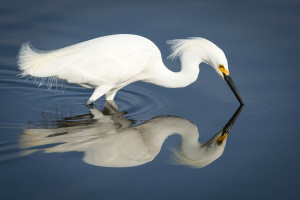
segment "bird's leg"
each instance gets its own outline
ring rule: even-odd
[[[86,104],[89,105],[93,105],[94,101],[95,101],[106,93],[113,88],[113,86],[107,85],[103,86],[100,86],[95,89],[92,95],[89,99]]]
[[[88,103],[87,101],[86,105],[88,108],[89,109],[93,109],[94,107],[93,108],[93,103],[89,104]]]
[[[118,87],[117,89],[115,89],[111,90],[106,93],[106,100],[109,101],[113,101],[114,98],[116,94],[119,89]]]
[[[116,103],[112,100],[107,100],[105,103],[105,104],[104,108],[103,113],[111,115],[109,114],[111,114],[119,112],[118,109],[118,107]]]

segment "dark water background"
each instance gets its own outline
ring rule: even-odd
[[[260,1],[111,1],[2,1],[0,3],[0,91],[1,95],[0,120],[0,199],[181,199],[297,199],[299,195],[299,110],[299,62],[300,6],[299,1],[264,0]],[[52,50],[101,36],[119,33],[131,33],[144,36],[152,40],[161,50],[165,64],[175,71],[179,71],[179,63],[165,59],[170,53],[165,41],[171,39],[197,36],[211,40],[224,50],[228,60],[231,74],[246,104],[230,133],[222,156],[204,168],[197,169],[182,165],[175,165],[170,161],[173,153],[170,148],[178,148],[181,138],[177,135],[169,136],[164,142],[159,153],[152,161],[136,167],[114,168],[94,166],[83,161],[83,152],[75,151],[60,153],[48,153],[38,151],[23,157],[19,142],[21,136],[26,129],[55,126],[55,120],[80,115],[89,114],[89,109],[84,104],[92,92],[74,85],[65,84],[63,89],[48,90],[44,87],[37,87],[32,80],[25,80],[17,77],[18,72],[16,58],[20,45],[28,40],[36,47],[43,50]],[[224,126],[238,107],[238,103],[225,82],[207,65],[201,63],[199,79],[184,89],[168,89],[144,83],[135,83],[126,87],[117,94],[116,101],[120,111],[128,112],[125,116],[139,124],[161,115],[174,115],[192,122],[199,128],[199,142],[207,141]],[[103,99],[97,101],[95,107],[102,111],[104,103]]]

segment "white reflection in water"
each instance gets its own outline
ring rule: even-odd
[[[32,129],[25,129],[19,140],[21,148],[24,148],[23,155],[27,155],[35,152],[39,150],[43,150],[47,153],[77,151],[84,152],[83,161],[92,165],[106,167],[129,167],[141,165],[151,161],[157,156],[161,149],[162,145],[168,136],[178,132],[182,138],[180,146],[178,150],[173,150],[173,163],[186,165],[194,167],[203,167],[209,164],[221,156],[224,150],[226,144],[227,136],[235,120],[243,107],[239,108],[223,129],[213,136],[209,141],[202,143],[198,142],[199,134],[197,126],[188,120],[180,117],[170,116],[158,116],[139,125],[135,126],[133,121],[124,116],[125,113],[117,111],[117,107],[113,102],[108,104],[104,110],[110,114],[105,114],[94,108],[90,108],[91,114],[66,118],[56,121],[58,127],[54,128]]]

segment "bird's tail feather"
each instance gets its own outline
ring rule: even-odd
[[[47,67],[49,64],[49,59],[51,52],[45,52],[35,49],[29,42],[23,44],[20,49],[18,57],[18,65],[22,76],[26,76],[28,75],[38,77],[46,77],[53,76],[56,74],[51,73],[51,72]]]
[[[56,76],[59,69],[58,68],[60,67],[56,67],[57,51],[41,51],[35,48],[28,42],[22,45],[19,52],[18,57],[18,62],[19,70],[21,71],[20,76],[24,77],[28,77],[34,80],[37,84],[39,86],[43,85],[43,83],[46,83],[48,88],[50,89],[53,85],[54,84],[58,84],[58,80]]]

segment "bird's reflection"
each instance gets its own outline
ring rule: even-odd
[[[151,161],[157,156],[161,149],[162,145],[168,136],[177,133],[181,135],[181,143],[178,150],[173,150],[174,163],[186,165],[199,168],[209,164],[221,156],[224,150],[226,144],[227,136],[234,122],[242,109],[242,106],[238,108],[233,116],[223,128],[208,141],[202,144],[198,140],[199,135],[197,126],[188,120],[180,117],[170,116],[159,116],[135,126],[133,121],[124,116],[125,112],[117,112],[117,106],[112,102],[107,102],[106,107],[102,112],[94,108],[90,107],[90,114],[66,118],[56,121],[56,128],[26,129],[20,137],[20,146],[24,149],[23,154],[27,155],[39,150],[43,150],[47,153],[77,151],[84,152],[83,161],[92,165],[107,167],[129,167],[141,165]]]

